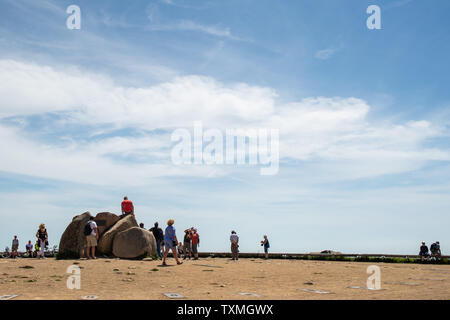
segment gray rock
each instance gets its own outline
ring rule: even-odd
[[[127,259],[137,258],[147,254],[150,255],[156,255],[156,241],[152,233],[146,230],[139,227],[133,227],[124,231],[117,233],[113,241],[113,252],[114,256],[121,258],[129,258]]]
[[[105,232],[99,240],[98,244],[97,249],[99,253],[108,254],[112,254],[113,245],[113,241],[116,235],[121,232],[134,227],[138,227],[138,223],[133,215],[127,215],[114,224],[109,230]]]
[[[120,218],[116,214],[108,212],[101,212],[96,215],[94,220],[97,224],[98,232],[99,230],[99,235],[100,237],[108,230],[119,221]]]
[[[84,234],[84,228],[86,224],[91,216],[90,212],[85,212],[85,213],[75,216],[64,232],[60,240],[58,255],[65,256],[69,257],[73,255],[79,255],[80,257],[84,256],[84,252],[86,245],[86,238]]]

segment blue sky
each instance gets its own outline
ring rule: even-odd
[[[440,240],[444,253],[449,242],[450,176],[449,151],[450,91],[448,86],[450,42],[449,1],[390,0],[210,1],[155,0],[149,1],[58,1],[0,0],[0,140],[4,151],[0,160],[0,191],[1,207],[0,247],[10,246],[13,235],[18,234],[22,246],[33,237],[39,223],[47,223],[51,245],[56,243],[73,216],[82,212],[119,211],[121,198],[126,194],[135,202],[137,218],[148,226],[174,217],[180,237],[181,230],[194,224],[200,230],[202,250],[228,251],[228,233],[235,228],[241,236],[241,250],[255,252],[264,233],[270,237],[272,251],[306,252],[330,249],[346,252],[417,253],[419,242]],[[260,176],[258,166],[176,166],[170,162],[171,132],[177,128],[192,128],[194,121],[202,121],[205,127],[221,129],[259,127],[280,129],[280,171],[274,176]],[[381,6],[382,30],[366,29],[367,7],[374,4]],[[66,8],[73,3],[81,8],[81,30],[68,30]]]

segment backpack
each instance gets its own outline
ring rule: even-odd
[[[90,222],[89,222],[85,225],[84,230],[84,234],[85,236],[89,236],[92,232],[92,230]]]
[[[436,248],[437,250],[436,246],[437,247],[436,243],[433,243],[430,247],[430,249],[432,252],[437,251]]]

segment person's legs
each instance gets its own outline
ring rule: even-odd
[[[194,260],[198,260],[198,248],[197,250],[198,245],[193,243],[192,246],[192,252],[194,256]]]
[[[162,264],[164,265],[166,264],[165,260],[166,262],[166,258],[168,253],[170,249],[168,245],[165,245],[165,250],[163,255]]]
[[[237,246],[233,245],[231,247],[232,254],[232,258],[233,260],[237,260]]]
[[[173,249],[172,247],[172,252],[177,264],[181,264],[182,262],[181,263],[178,259],[176,247],[174,247]]]
[[[92,246],[91,249],[91,257],[94,259],[96,259],[95,252],[96,247],[94,246]]]
[[[156,242],[157,246],[157,253],[159,258],[163,257],[162,256],[161,251],[161,243],[158,241]]]
[[[41,239],[40,244],[40,254],[41,258],[45,258],[45,241],[42,241]]]

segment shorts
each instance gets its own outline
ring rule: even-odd
[[[175,245],[173,240],[165,240],[164,243],[165,248],[176,250],[176,247],[178,246]]]
[[[12,245],[12,251],[17,251],[18,250],[18,246],[14,245],[13,247]]]
[[[189,242],[184,242],[184,246],[183,244],[184,250],[189,251],[191,251],[191,243]]]
[[[268,249],[270,249],[268,247],[264,247],[264,252],[267,253],[268,253]]]
[[[192,252],[193,254],[197,254],[198,253],[197,246],[198,248],[198,244],[194,244],[193,242],[192,247]]]
[[[93,247],[97,246],[97,240],[95,235],[90,235],[86,237],[87,241],[87,247]]]

